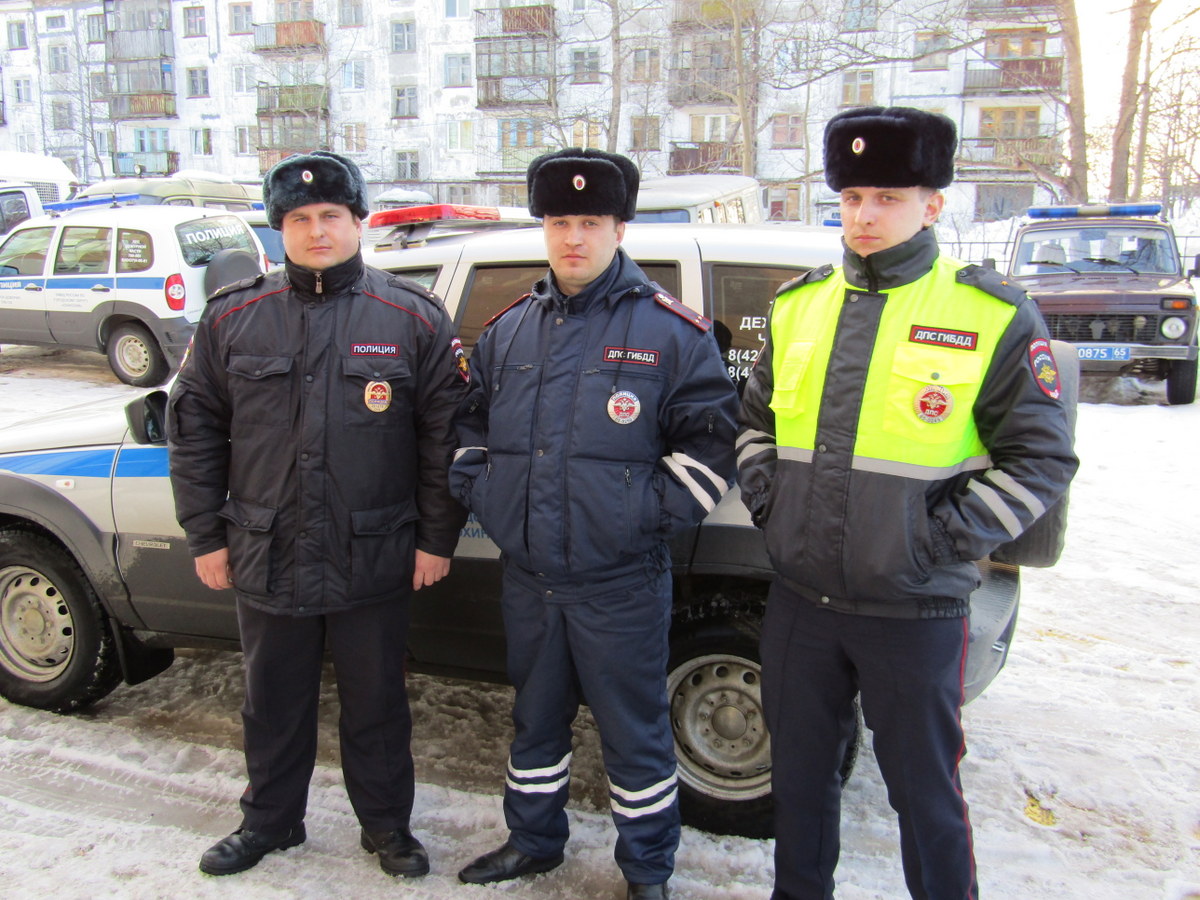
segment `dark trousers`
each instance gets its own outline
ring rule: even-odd
[[[414,795],[414,771],[410,747],[411,721],[405,682],[405,660],[409,600],[400,598],[325,615],[304,617],[266,613],[239,601],[237,606],[244,657],[246,691],[242,712],[249,783],[242,797],[243,827],[252,830],[283,830],[303,820],[317,746],[318,703],[324,651],[328,642],[335,670],[340,709],[339,729],[342,766],[347,792],[360,823],[369,831],[386,831],[409,825]]]
[[[968,632],[966,619],[896,619],[851,615],[822,609],[776,583],[769,594],[761,641],[764,707],[771,740],[776,830],[774,900],[803,900],[833,898],[834,870],[838,862],[841,787],[838,769],[854,727],[853,698],[858,692],[890,803],[898,815],[905,880],[911,896],[920,900],[965,900],[978,897],[971,829],[959,777],[959,762],[966,751],[960,717]]]
[[[665,680],[671,603],[671,575],[666,571],[646,584],[582,599],[562,596],[558,590],[553,601],[505,576],[503,598],[509,675],[517,691],[513,712],[515,735],[511,746],[504,807],[513,845],[528,855],[545,859],[561,852],[569,835],[565,807],[568,797],[573,722],[581,702],[588,704],[598,727],[610,791],[610,805],[618,835],[614,856],[627,880],[637,883],[661,883],[671,878],[680,832],[673,739],[669,722]]]

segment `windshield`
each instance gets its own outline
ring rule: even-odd
[[[1017,246],[1011,273],[1017,276],[1088,272],[1127,272],[1141,274],[1179,275],[1180,263],[1171,233],[1164,228],[1133,225],[1077,225],[1054,229],[1039,229],[1025,233]]]

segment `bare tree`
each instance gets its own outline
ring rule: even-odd
[[[1130,156],[1135,122],[1138,110],[1139,84],[1139,72],[1144,43],[1147,39],[1152,15],[1162,0],[1133,0],[1130,10],[1130,29],[1117,118],[1114,134],[1109,191],[1110,200],[1123,200],[1129,197],[1129,182]]]

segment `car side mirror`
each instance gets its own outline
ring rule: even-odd
[[[1192,270],[1187,273],[1189,277],[1196,278],[1200,278],[1200,254],[1197,254],[1194,260],[1194,265]]]
[[[126,405],[126,417],[130,430],[138,444],[160,444],[166,442],[166,412],[168,396],[167,391],[155,390],[141,396]]]
[[[985,268],[996,270],[996,262],[995,258],[984,258],[981,264]]]

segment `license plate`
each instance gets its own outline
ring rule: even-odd
[[[1078,358],[1082,361],[1127,361],[1133,359],[1131,348],[1127,346],[1106,346],[1100,347],[1088,346],[1077,347]]]

